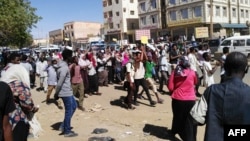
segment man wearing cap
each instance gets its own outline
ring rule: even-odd
[[[139,88],[139,86],[142,86],[146,93],[151,106],[153,106],[157,103],[154,101],[153,101],[150,95],[149,91],[145,78],[144,79],[145,73],[145,69],[142,61],[145,55],[144,47],[142,47],[142,51],[138,50],[135,50],[133,53],[134,64],[135,70],[134,80],[135,86],[134,100],[134,104],[137,106],[139,105],[137,101],[137,97]]]

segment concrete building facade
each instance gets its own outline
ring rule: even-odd
[[[49,33],[49,42],[50,44],[63,45],[63,30],[62,29],[59,29],[51,31]]]
[[[151,38],[155,40],[159,40],[159,37],[162,37],[166,35],[167,33],[166,12],[166,0],[138,0],[138,4],[139,22],[139,28],[142,29],[148,29],[150,30]]]
[[[250,0],[171,0],[166,4],[167,18],[167,24],[169,32],[173,36],[186,35],[189,40],[194,32],[196,27],[208,27],[209,35],[210,38],[216,38],[220,36],[232,36],[237,33],[242,35],[249,34],[249,24],[245,24],[249,21]]]
[[[65,43],[74,47],[79,46],[79,44],[83,44],[87,43],[89,37],[100,36],[102,25],[101,23],[91,22],[85,22],[74,21],[70,22],[64,23],[64,39]]]
[[[105,39],[108,43],[114,40],[122,40],[125,45],[126,41],[127,43],[131,43],[135,42],[135,29],[139,29],[138,20],[138,10],[137,6],[138,4],[138,0],[103,0],[103,7],[104,27]]]

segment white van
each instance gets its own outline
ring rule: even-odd
[[[245,35],[243,36],[235,36],[224,39],[221,43],[218,49],[217,55],[218,54],[222,54],[223,52],[223,48],[225,47],[229,47],[229,51],[231,52],[236,51],[244,53],[245,55],[249,57],[248,54],[250,54],[250,35]]]

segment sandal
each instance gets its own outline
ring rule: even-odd
[[[158,103],[163,104],[164,100],[163,99],[159,99],[158,102]]]

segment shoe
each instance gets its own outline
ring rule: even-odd
[[[88,98],[88,97],[85,93],[84,98]]]
[[[142,94],[138,94],[137,98],[142,99]]]
[[[138,102],[134,102],[134,103],[135,106],[139,106],[139,103]]]
[[[106,84],[102,86],[109,87],[109,86],[110,85]]]
[[[82,111],[85,111],[85,108],[81,106],[79,106],[78,109]]]
[[[58,107],[61,111],[63,108],[60,104]]]
[[[78,134],[72,131],[66,134],[64,134],[64,137],[73,137],[78,136]]]
[[[49,105],[51,104],[48,99],[47,101],[46,99],[46,104]]]
[[[137,109],[135,107],[130,104],[130,106],[129,104],[127,108],[129,109],[127,110],[132,110]]]
[[[151,101],[150,104],[152,106],[156,105],[156,102],[155,101]]]
[[[93,93],[96,95],[102,95],[102,93],[98,92]]]
[[[38,92],[42,89],[40,87],[35,89],[37,90],[35,91],[39,91]]]
[[[163,99],[159,99],[158,102],[158,103],[163,104],[164,100]]]

